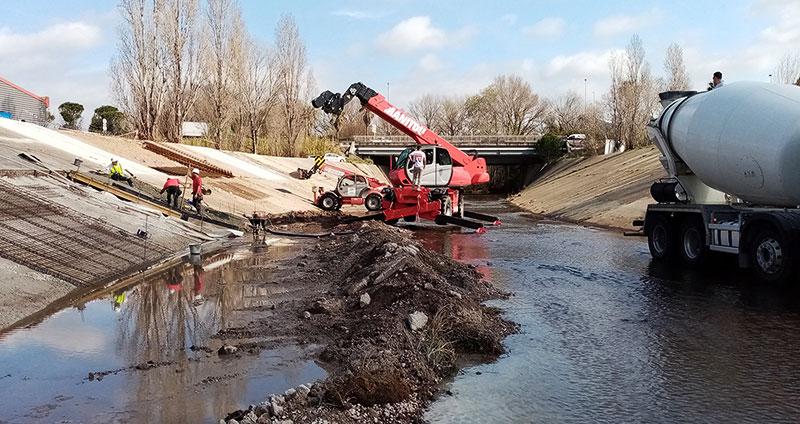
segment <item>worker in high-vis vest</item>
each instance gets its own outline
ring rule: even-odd
[[[114,293],[113,294],[113,308],[115,312],[119,312],[121,309],[122,304],[124,304],[125,300],[126,291],[125,290],[121,290]]]
[[[118,181],[125,181],[131,186],[133,186],[133,181],[131,177],[125,175],[126,173],[132,176],[134,175],[131,172],[126,170],[121,166],[117,160],[112,158],[111,163],[106,169],[109,173],[109,177],[113,180]]]

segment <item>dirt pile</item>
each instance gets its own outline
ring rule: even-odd
[[[325,344],[319,357],[329,374],[327,380],[311,385],[305,385],[242,411],[236,411],[226,418],[228,422],[278,422],[289,419],[295,423],[314,422],[359,423],[367,421],[404,423],[419,421],[440,380],[456,371],[456,359],[463,354],[485,354],[489,361],[504,351],[500,341],[515,329],[514,325],[502,319],[498,310],[482,305],[483,300],[505,296],[481,277],[475,268],[423,249],[408,237],[408,232],[379,222],[365,222],[339,225],[357,232],[352,235],[322,240],[317,244],[313,255],[298,258],[299,279],[302,285],[322,287],[317,297],[281,306],[295,322],[283,321],[279,326],[270,319],[255,321],[242,328],[223,330],[222,336],[252,337],[259,334],[284,332],[309,342]]]

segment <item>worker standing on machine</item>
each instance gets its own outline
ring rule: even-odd
[[[175,209],[178,209],[178,201],[180,196],[182,192],[180,188],[180,182],[178,177],[169,176],[159,194],[163,194],[166,190],[167,196],[167,203],[168,205],[172,204]]]
[[[199,175],[199,169],[195,168],[192,171],[191,180],[192,178],[192,203],[199,214],[202,214],[202,207],[201,203],[203,198],[202,183],[202,179]]]
[[[419,190],[421,186],[421,176],[424,169],[426,165],[426,159],[425,155],[421,150],[421,146],[417,145],[415,150],[409,155],[412,162],[411,172],[412,176],[412,190]]]
[[[133,184],[132,178],[125,175],[126,172],[132,176],[134,175],[126,170],[121,166],[117,160],[112,158],[110,165],[106,167],[106,171],[109,172],[109,176],[112,180],[119,181],[126,181],[132,188]]]

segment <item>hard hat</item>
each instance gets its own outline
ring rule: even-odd
[[[199,176],[199,172],[200,172],[198,168],[194,168],[192,171],[192,173],[198,174]]]
[[[113,158],[111,160],[112,163],[117,162],[117,159]]]

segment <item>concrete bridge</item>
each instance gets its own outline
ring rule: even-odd
[[[498,165],[525,164],[536,161],[535,152],[536,138],[532,136],[455,136],[443,138],[468,154],[475,153],[480,157],[485,158],[489,165]],[[397,155],[404,149],[414,145],[414,141],[409,137],[404,135],[394,136],[355,136],[350,140],[343,140],[343,149],[353,145],[358,156],[370,157],[379,162],[393,155]]]

